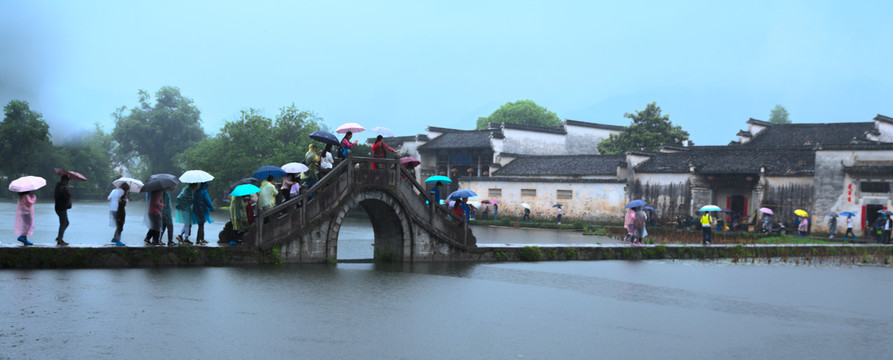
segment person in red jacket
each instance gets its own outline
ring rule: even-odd
[[[378,135],[375,141],[371,147],[372,153],[372,158],[385,158],[385,151],[389,151],[394,153],[398,153],[398,152],[383,142],[383,136]],[[376,169],[377,167],[375,162],[373,161],[371,168]]]

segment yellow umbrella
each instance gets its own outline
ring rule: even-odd
[[[805,211],[801,209],[798,209],[794,211],[796,215],[803,217],[807,217],[808,215],[809,214]]]

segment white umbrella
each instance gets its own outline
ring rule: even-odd
[[[527,209],[530,209],[530,205],[529,205],[526,203],[522,203],[521,206]]]
[[[364,127],[356,123],[345,123],[338,127],[335,131],[337,133],[341,133],[343,134],[348,132],[357,133],[365,131]]]
[[[46,185],[46,180],[40,177],[34,176],[25,176],[17,179],[13,181],[9,184],[9,190],[15,192],[24,192],[36,190],[41,188]]]
[[[301,173],[307,171],[309,168],[305,165],[301,163],[295,162],[291,162],[280,167],[287,173],[293,173],[291,174]]]
[[[128,184],[130,192],[135,192],[133,193],[139,192],[144,185],[140,180],[135,179],[127,177],[123,177],[113,181],[113,185],[118,188],[120,188],[122,184]]]
[[[390,129],[382,127],[376,127],[369,130],[372,132],[383,136],[384,137],[393,137],[396,135]]]
[[[200,170],[189,170],[180,176],[179,180],[183,183],[201,183],[208,182],[214,179],[214,177],[208,173],[204,171]]]

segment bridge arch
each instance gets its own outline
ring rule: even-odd
[[[412,254],[412,225],[405,213],[405,207],[393,196],[387,192],[377,189],[367,189],[358,192],[343,203],[340,209],[331,223],[328,233],[327,242],[327,252],[331,258],[337,258],[337,240],[344,219],[351,210],[360,206],[367,214],[372,224],[374,235],[374,259],[388,261],[409,261]]]

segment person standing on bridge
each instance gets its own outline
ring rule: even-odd
[[[309,189],[313,187],[318,180],[319,157],[317,153],[318,148],[316,144],[310,144],[308,151],[305,155],[303,162],[309,169],[300,174],[303,185]],[[263,205],[260,206],[263,210]]]
[[[319,168],[318,178],[323,178],[332,170],[334,162],[331,151],[332,149],[332,144],[327,144],[324,148],[319,154],[320,170]]]
[[[461,207],[465,217],[467,223],[470,223],[470,214],[471,210],[470,207],[467,202],[468,198],[462,198],[461,201]]]
[[[59,228],[56,240],[58,246],[64,246],[69,245],[63,241],[64,233],[69,225],[69,221],[67,211],[72,207],[71,198],[71,189],[69,186],[70,177],[67,175],[62,175],[55,188],[55,211],[59,219]]]
[[[345,135],[341,141],[340,152],[340,157],[343,158],[347,157],[347,154],[350,153],[352,147],[357,144],[358,140],[354,140],[351,144],[352,132],[348,131]]]
[[[208,243],[204,238],[204,227],[205,223],[213,223],[213,221],[210,217],[209,213],[215,211],[209,195],[207,191],[208,185],[207,182],[201,184],[198,190],[194,192],[193,205],[193,209],[195,222],[198,226],[196,242],[197,245],[204,245]]]
[[[440,188],[443,184],[439,181],[437,181],[435,185],[430,192],[433,193],[434,199],[434,204],[439,206],[440,202],[441,192]]]
[[[270,174],[261,184],[258,202],[258,206],[262,211],[266,211],[273,208],[276,204],[275,205],[275,200],[278,193],[274,184],[273,183],[275,178]]]
[[[160,235],[163,220],[162,217],[164,202],[163,204],[164,191],[161,189],[152,191],[147,195],[148,204],[146,216],[143,223],[148,227],[148,231],[144,240],[145,245],[162,245],[160,242]]]
[[[242,244],[242,235],[247,231],[250,224],[248,215],[251,210],[250,200],[250,196],[246,195],[247,196],[231,196],[230,208],[230,212],[233,229],[235,234],[234,239],[230,241],[230,245],[235,246]]]
[[[189,237],[191,234],[191,228],[193,223],[195,222],[193,209],[194,193],[198,185],[197,183],[192,183],[182,189],[177,198],[176,210],[177,218],[177,222],[183,224],[180,234],[176,238],[179,243],[191,244]]]
[[[372,158],[385,158],[385,151],[393,152],[394,154],[398,153],[396,150],[390,147],[383,141],[383,135],[378,135],[375,141],[371,147],[372,153]],[[376,163],[373,161],[371,168],[376,170],[377,166]]]

